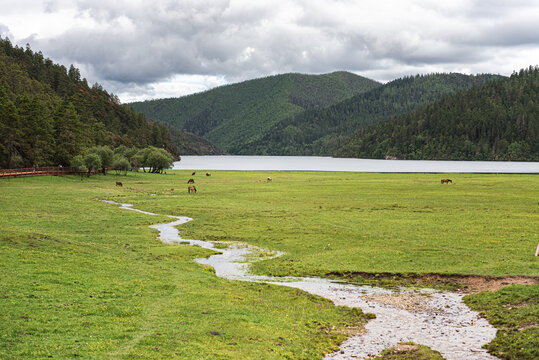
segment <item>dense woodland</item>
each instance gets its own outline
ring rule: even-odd
[[[331,74],[319,75],[285,74],[247,81],[236,84],[219,87],[205,92],[179,98],[148,101],[128,104],[138,111],[144,113],[149,119],[163,121],[179,129],[191,132],[208,140],[229,153],[243,144],[252,141],[266,133],[273,125],[290,116],[301,113],[307,109],[325,107],[339,102],[360,93],[371,90],[382,85],[374,81],[346,72],[336,72]]]
[[[68,165],[73,157],[94,146],[103,145],[114,147],[121,145],[143,148],[149,146],[163,148],[175,155],[179,154],[178,142],[183,138],[193,142],[182,146],[193,148],[211,146],[193,137],[170,130],[167,126],[146,120],[143,114],[135,113],[132,108],[120,105],[119,99],[105,90],[98,84],[90,86],[73,65],[68,69],[64,66],[55,64],[39,52],[33,52],[29,47],[25,49],[12,45],[9,39],[0,38],[0,167],[6,168],[23,167],[37,165]]]
[[[331,106],[319,109],[312,109],[284,120],[278,123],[261,137],[255,141],[240,145],[230,151],[239,154],[288,155],[331,155],[341,146],[359,129],[384,120],[389,116],[405,114],[413,111],[446,95],[500,77],[492,75],[483,75],[473,76],[451,73],[453,74],[442,74],[420,75],[399,79]]]
[[[361,130],[337,152],[337,156],[368,158],[382,158],[390,156],[402,159],[441,159],[464,160],[539,160],[539,69],[534,66],[516,73],[509,78],[490,82],[444,98],[417,111],[400,117],[392,117],[377,125]]]

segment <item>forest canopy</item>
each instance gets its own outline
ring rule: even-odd
[[[514,73],[510,77],[487,83],[443,98],[412,113],[397,117],[392,117],[381,123],[358,131],[347,144],[340,148],[336,155],[345,157],[378,158],[389,157],[403,159],[480,160],[539,161],[539,67],[530,67]]]
[[[113,148],[121,145],[141,148],[152,146],[166,150],[177,157],[179,147],[174,143],[171,131],[167,126],[147,120],[143,114],[135,113],[131,108],[121,105],[117,96],[106,91],[97,83],[91,86],[82,78],[79,70],[72,65],[68,68],[54,63],[40,52],[33,52],[28,45],[25,49],[12,45],[9,39],[0,37],[0,135],[0,167],[5,168],[52,165],[69,165],[73,157],[94,146],[107,145]]]

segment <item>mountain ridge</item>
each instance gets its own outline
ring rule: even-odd
[[[230,148],[256,137],[266,131],[274,124],[291,115],[299,113],[310,107],[323,107],[340,101],[361,92],[370,90],[381,85],[377,82],[348,72],[334,72],[329,74],[311,75],[292,73],[271,76],[218,87],[207,91],[182,97],[131,103],[126,105],[145,114],[148,118],[163,121],[172,125],[176,128],[185,130],[207,139],[226,151]]]
[[[360,130],[336,152],[337,156],[350,157],[417,159],[462,160],[494,160],[539,161],[539,67],[531,67],[512,73],[511,77],[485,83],[445,97],[414,112],[397,117],[391,117],[376,125]]]
[[[407,113],[447,95],[493,79],[498,79],[497,75],[467,75],[455,73],[410,76],[394,80],[372,90],[357,95],[333,105],[319,109],[311,109],[283,120],[274,126],[261,137],[253,141],[232,149],[232,153],[243,154],[284,155],[332,155],[337,148],[346,142],[351,135],[360,128],[385,120],[388,116],[401,115]]]

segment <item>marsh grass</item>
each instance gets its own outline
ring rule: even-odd
[[[381,174],[269,172],[212,172],[212,177],[196,177],[197,194],[188,194],[186,181],[191,177],[191,171],[169,171],[167,175],[137,173],[122,177],[123,188],[115,187],[115,175],[97,176],[81,180],[77,177],[36,177],[0,181],[0,245],[1,269],[0,358],[76,357],[103,358],[228,358],[317,358],[330,351],[350,333],[358,330],[365,318],[360,311],[332,306],[331,302],[299,291],[270,285],[235,282],[215,278],[213,271],[190,260],[212,254],[197,247],[163,245],[148,225],[170,221],[168,217],[144,215],[99,202],[96,197],[134,204],[136,208],[160,214],[189,216],[195,220],[180,226],[184,238],[226,242],[233,241],[286,252],[282,257],[253,263],[253,271],[269,275],[321,275],[351,272],[436,273],[502,275],[515,274],[538,275],[537,260],[533,255],[537,242],[537,206],[539,178],[533,175],[451,175],[454,185],[441,185],[439,179],[448,176],[432,174]],[[272,183],[261,181],[268,176],[274,178]]]

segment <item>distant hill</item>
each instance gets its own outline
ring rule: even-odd
[[[531,67],[507,78],[494,81],[445,97],[414,112],[400,117],[393,117],[381,123],[357,132],[350,141],[338,150],[337,156],[368,158],[382,158],[390,156],[402,159],[490,160],[508,160],[539,161],[539,68]]]
[[[335,72],[330,74],[318,75],[286,74],[257,79],[220,87],[201,93],[178,98],[146,101],[127,104],[137,111],[144,113],[149,119],[163,121],[178,129],[184,130],[205,138],[225,151],[238,148],[243,144],[257,139],[265,133],[275,124],[286,118],[303,112],[307,109],[325,107],[380,86],[377,82],[346,72]]]
[[[174,155],[179,155],[179,150],[187,147],[193,151],[206,151],[211,154],[221,152],[194,135],[178,133],[163,124],[147,120],[143,114],[136,113],[131,108],[121,105],[118,98],[105,90],[97,83],[91,87],[73,65],[69,68],[54,63],[40,52],[33,52],[29,47],[25,49],[12,45],[9,39],[0,39],[0,168],[21,167],[36,165],[68,165],[74,156],[95,145],[109,145],[113,147],[120,145],[140,147],[154,146],[166,149]]]
[[[177,144],[178,148],[178,152],[182,155],[221,155],[225,153],[210,142],[200,137],[190,133],[181,131],[172,131],[172,137],[173,141]]]
[[[390,116],[405,114],[413,111],[448,94],[457,92],[499,77],[492,75],[484,75],[472,76],[452,73],[443,74],[420,75],[398,79],[367,92],[362,93],[336,104],[322,108],[311,109],[278,122],[257,139],[229,148],[230,152],[238,154],[284,155],[331,155],[351,137],[357,130],[382,121]]]

